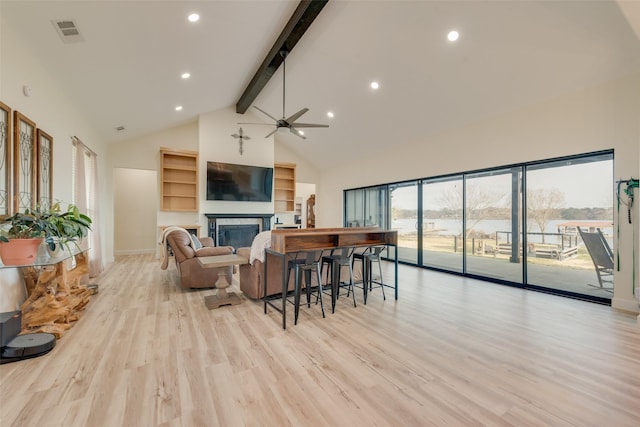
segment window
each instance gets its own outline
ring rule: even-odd
[[[612,282],[602,284],[587,249],[579,236],[578,227],[588,231],[601,230],[608,245],[612,248],[613,226],[613,152],[609,151],[456,174],[345,191],[345,226],[385,224],[385,211],[390,213],[386,228],[398,230],[398,259],[405,263],[483,278],[492,281],[604,302],[610,301],[612,294]]]
[[[463,245],[464,239],[463,206],[464,196],[462,175],[424,180],[422,188],[423,224],[422,229],[423,265],[458,272],[463,272]]]

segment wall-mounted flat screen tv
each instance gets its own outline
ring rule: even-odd
[[[215,162],[207,162],[207,200],[247,201],[262,202],[270,202],[272,199],[273,177],[273,168]]]

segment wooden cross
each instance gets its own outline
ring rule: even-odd
[[[231,136],[239,140],[239,152],[242,156],[243,152],[243,144],[244,140],[247,140],[252,139],[249,136],[243,135],[243,129],[239,127],[239,132],[237,133],[232,134]]]

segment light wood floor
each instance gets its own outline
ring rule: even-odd
[[[640,330],[635,317],[604,306],[400,266],[400,300],[382,300],[379,290],[373,292],[367,305],[350,306],[346,298],[340,298],[336,312],[323,319],[317,306],[302,308],[299,323],[283,332],[277,311],[264,316],[261,303],[246,300],[242,304],[209,311],[202,300],[214,291],[184,291],[176,287],[175,265],[162,272],[156,259],[143,255],[122,257],[99,279],[100,289],[82,317],[47,356],[0,366],[0,426],[446,426],[640,426]]]

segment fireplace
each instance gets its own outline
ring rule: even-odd
[[[231,224],[227,225],[222,224],[218,225],[217,240],[217,246],[231,246],[236,249],[242,247],[250,247],[254,238],[260,231],[260,227],[258,224],[236,225]]]
[[[208,219],[208,234],[214,241],[215,246],[231,246],[237,249],[241,247],[250,247],[254,238],[259,232],[271,229],[271,219],[274,214],[204,214]]]

